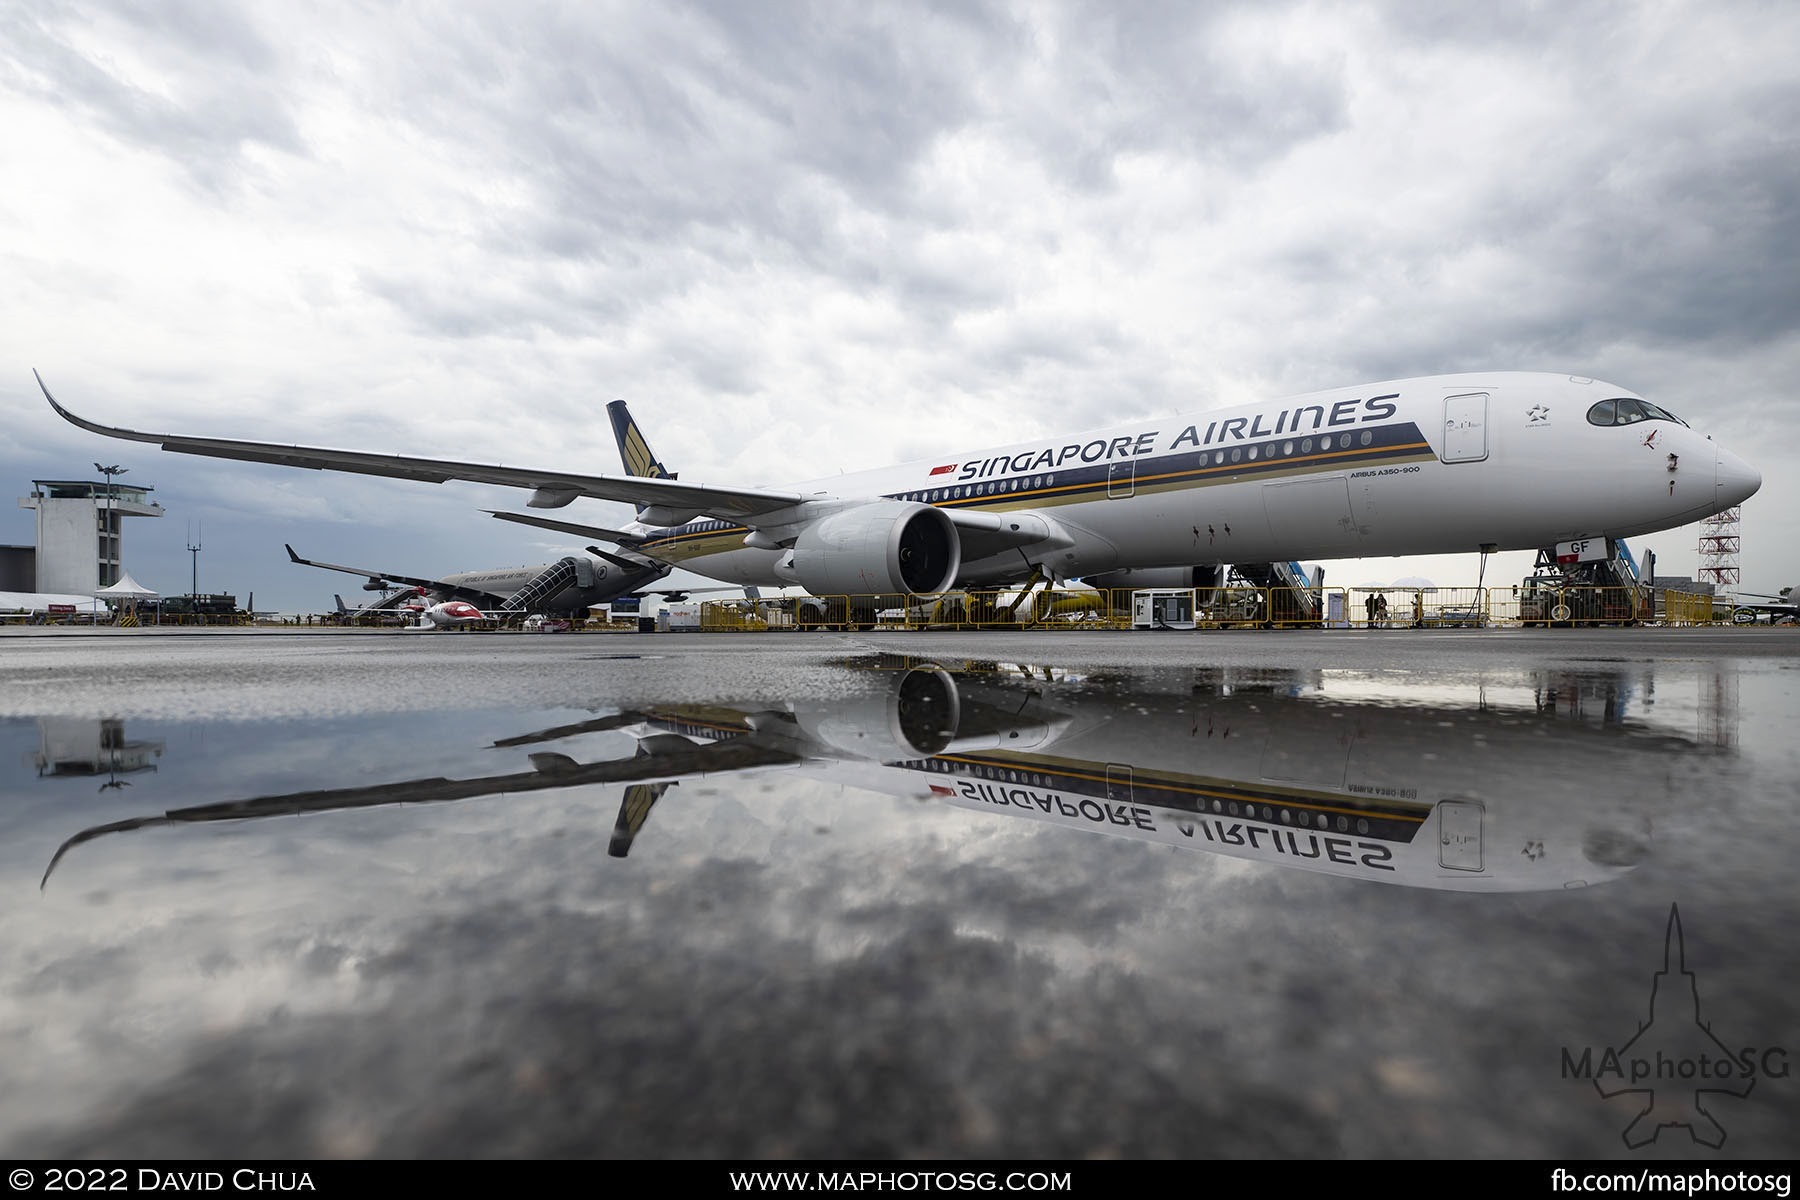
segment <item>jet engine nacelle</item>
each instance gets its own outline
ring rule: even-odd
[[[828,706],[790,708],[791,714],[816,754],[820,748],[837,757],[889,764],[941,756],[1002,749],[1015,753],[1030,753],[1052,744],[1068,726],[1069,715],[1013,693],[970,688],[939,667],[916,667],[899,675],[885,693],[863,697],[834,698]]]
[[[809,741],[842,758],[880,762],[905,761],[935,756],[951,745],[962,717],[957,683],[942,669],[920,668],[906,672],[889,691],[875,695],[835,699],[830,706],[816,709],[796,708],[792,713]]]
[[[932,506],[900,501],[880,501],[851,508],[807,524],[793,544],[792,566],[799,583],[814,595],[899,595],[942,592],[951,588],[961,564],[961,546],[957,531],[947,515]]]

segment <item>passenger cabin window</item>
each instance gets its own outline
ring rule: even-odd
[[[1598,426],[1627,425],[1647,420],[1668,420],[1685,426],[1686,422],[1650,402],[1634,398],[1617,398],[1597,402],[1587,411],[1588,422]]]

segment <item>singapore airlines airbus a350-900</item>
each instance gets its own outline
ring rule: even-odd
[[[1662,406],[1608,382],[1554,373],[1494,372],[1394,380],[970,451],[776,488],[690,484],[661,471],[635,431],[643,462],[624,475],[502,466],[131,430],[84,420],[44,393],[59,415],[88,431],[196,455],[434,482],[457,480],[529,489],[531,508],[559,508],[585,496],[637,505],[637,521],[616,532],[643,553],[715,580],[893,604],[901,597],[1038,580],[1097,579],[1130,570],[1135,586],[1160,586],[1158,571],[1174,574],[1219,564],[1539,549],[1569,540],[1634,537],[1696,521],[1743,502],[1761,487],[1760,472]]]

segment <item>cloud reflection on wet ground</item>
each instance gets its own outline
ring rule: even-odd
[[[1778,1045],[1791,1034],[1790,965],[1768,938],[1800,915],[1788,878],[1794,851],[1791,658],[1658,656],[1580,663],[1560,644],[1536,661],[1506,641],[1430,668],[1322,656],[1305,668],[1220,660],[1196,639],[1132,666],[1140,648],[1051,665],[923,654],[884,657],[850,641],[774,647],[644,640],[644,656],[598,655],[576,639],[357,646],[303,639],[139,644],[108,658],[89,643],[9,644],[0,732],[0,948],[0,1035],[13,1085],[0,1103],[0,1149],[43,1157],[1544,1156],[1665,1158],[1781,1154],[1798,1101],[1771,1059],[1748,1093],[1707,1102],[1729,1138],[1713,1150],[1677,1126],[1635,1151],[1621,1137],[1640,1103],[1565,1076],[1563,1052],[1623,1045],[1645,1018],[1675,904],[1702,1015],[1731,1047]]]

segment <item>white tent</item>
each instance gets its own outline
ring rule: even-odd
[[[113,603],[116,623],[127,626],[137,626],[137,603],[141,600],[157,599],[160,594],[137,583],[128,572],[122,570],[119,579],[113,584],[95,591],[96,598]],[[160,624],[160,611],[157,618]]]
[[[131,577],[128,571],[122,571],[119,579],[113,584],[97,590],[95,594],[100,599],[133,601],[159,598],[158,593],[139,584]]]
[[[20,613],[25,614],[58,613],[105,614],[105,605],[90,595],[13,592],[0,592],[0,613]]]

